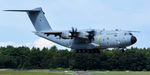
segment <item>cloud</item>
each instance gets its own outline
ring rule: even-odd
[[[67,48],[59,45],[48,40],[43,38],[40,38],[34,42],[34,47],[37,47],[41,49],[44,47],[51,48],[53,46],[55,46],[59,49],[67,49]]]

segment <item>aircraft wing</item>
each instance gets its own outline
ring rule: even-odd
[[[49,35],[53,35],[57,36],[62,34],[62,32],[55,32],[51,31],[53,32],[41,32],[39,33],[43,33],[47,35],[48,36]]]
[[[75,39],[79,42],[82,43],[80,42],[86,43],[84,42],[88,43],[86,42],[92,42],[94,39],[95,34],[95,30],[87,31],[77,31],[77,29],[72,28],[72,30],[70,31],[50,31],[46,32],[48,31],[43,32],[39,32],[39,33],[43,33],[47,35],[47,36],[52,35],[59,36],[60,38],[67,39]]]

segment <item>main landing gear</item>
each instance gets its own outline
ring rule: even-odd
[[[75,50],[77,54],[78,53],[100,53],[100,50],[96,49],[92,49],[94,50]]]

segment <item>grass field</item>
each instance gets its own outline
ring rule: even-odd
[[[72,75],[74,74],[69,74],[62,72],[46,72],[42,70],[43,71],[38,71],[40,70],[36,71],[35,70],[33,71],[21,71],[7,70],[3,70],[5,71],[0,71],[0,75]]]
[[[140,72],[136,71],[132,72],[134,71],[111,71],[109,72],[105,71],[107,72],[100,71],[96,71],[94,72],[90,72],[87,74],[92,75],[150,75],[150,72],[148,72],[144,71],[146,72],[142,71],[141,72],[139,71]]]
[[[147,71],[143,72],[145,71],[137,72],[139,71],[132,72],[134,71],[70,71],[66,73],[64,72],[54,72],[46,70],[35,70],[25,71],[21,71],[7,70],[1,70],[0,73],[0,75],[150,75],[150,72]]]

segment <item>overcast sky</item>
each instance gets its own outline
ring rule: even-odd
[[[142,48],[146,47],[146,48],[150,47],[150,0],[0,0],[0,46],[6,46],[8,45],[19,46],[23,45],[31,47],[35,46],[41,48],[45,46],[50,47],[54,45],[54,43],[48,41],[37,36],[32,33],[32,31],[36,31],[35,30],[28,17],[26,13],[6,12],[5,12],[1,10],[12,9],[31,9],[39,7],[42,7],[44,11],[46,13],[45,15],[49,22],[53,30],[69,30],[72,28],[70,27],[75,27],[79,29],[84,29],[88,28],[97,29],[114,30],[115,29],[139,31],[141,32],[133,34],[137,37],[138,40],[136,44],[132,46]],[[65,47],[58,46],[60,49]]]

